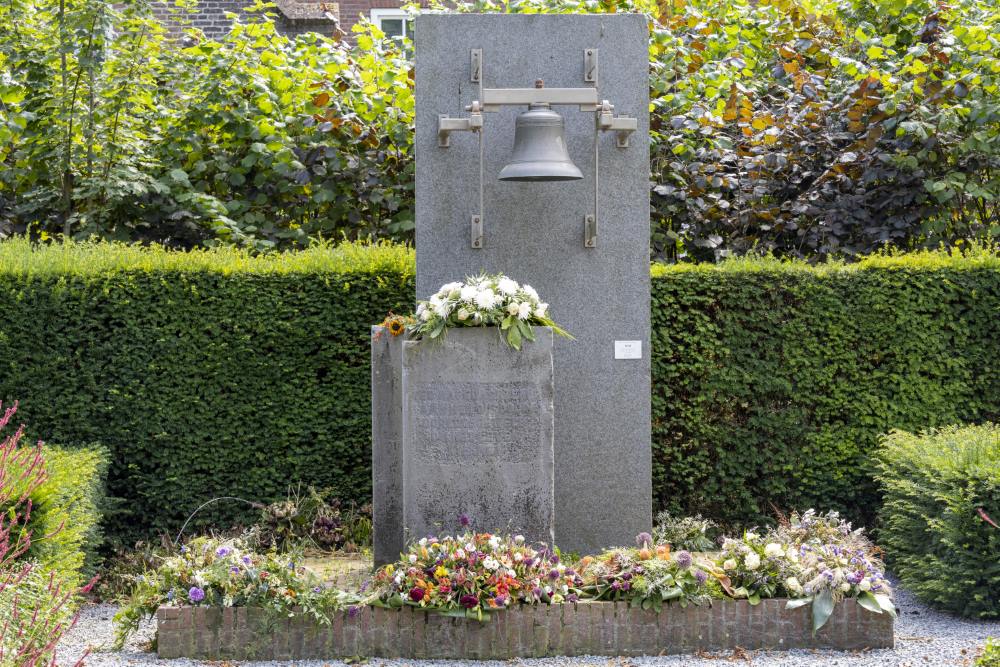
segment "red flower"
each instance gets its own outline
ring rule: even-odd
[[[269,573],[265,571],[260,573],[260,578],[262,579],[266,579],[269,575]]]
[[[409,596],[412,601],[416,602],[420,602],[424,598],[425,592],[423,588],[417,587],[413,587],[409,592]]]

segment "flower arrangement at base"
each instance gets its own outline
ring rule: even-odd
[[[503,340],[513,348],[520,349],[523,340],[535,341],[532,326],[550,326],[555,334],[569,338],[573,338],[550,318],[548,312],[549,304],[542,302],[536,290],[529,285],[522,285],[502,274],[469,277],[463,282],[453,282],[444,285],[426,301],[418,301],[414,325],[408,327],[415,338],[426,337],[432,340],[442,335],[447,328],[464,327],[497,327],[501,331]]]
[[[360,602],[359,596],[323,586],[321,581],[298,563],[294,555],[271,552],[264,554],[249,550],[243,540],[221,540],[210,538],[197,538],[181,548],[177,555],[165,557],[159,567],[138,577],[130,597],[115,616],[116,646],[120,648],[130,634],[136,631],[143,617],[152,617],[160,605],[181,605],[223,607],[259,607],[287,617],[303,613],[311,615],[322,624],[330,623],[329,613]]]
[[[696,563],[694,557],[685,550],[671,554],[669,545],[654,546],[647,532],[637,537],[638,547],[609,550],[596,557],[587,556],[580,561],[579,566],[583,582],[583,592],[589,599],[611,601],[628,601],[630,605],[659,612],[665,603],[677,603],[682,606],[707,603],[712,597],[722,597],[718,585],[712,585],[715,580],[706,564]]]
[[[876,549],[860,529],[854,530],[833,511],[821,516],[810,510],[801,515],[793,514],[788,522],[764,535],[748,530],[741,539],[726,539],[716,561],[726,576],[723,584],[727,594],[757,604],[762,598],[789,597],[788,609],[811,605],[814,632],[823,627],[832,614],[837,602],[846,598],[854,598],[864,608],[874,613],[887,613],[895,617],[891,587],[884,575],[884,566],[876,555]]]
[[[407,605],[446,615],[486,620],[491,612],[507,609],[516,604],[555,603],[577,600],[582,581],[578,573],[561,562],[559,555],[543,546],[536,548],[526,542],[523,536],[505,536],[469,532],[458,536],[428,537],[410,545],[398,563],[384,566],[374,575],[372,605],[396,608]]]

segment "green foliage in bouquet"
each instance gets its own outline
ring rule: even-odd
[[[891,566],[904,586],[922,600],[954,613],[973,618],[1000,618],[1000,431],[997,425],[985,424],[980,426],[955,426],[915,433],[895,431],[885,437],[877,454],[878,476],[885,500],[880,513],[880,542],[886,550]]]
[[[502,274],[484,275],[466,278],[465,282],[453,282],[444,285],[426,301],[418,302],[415,315],[415,323],[410,328],[414,337],[433,339],[442,335],[450,327],[497,327],[503,335],[502,339],[513,348],[519,350],[523,341],[535,341],[532,326],[546,326],[551,328],[555,334],[569,338],[573,338],[552,320],[548,312],[549,304],[541,301],[537,291],[528,284],[522,285]]]
[[[677,517],[667,510],[657,513],[652,535],[655,544],[668,544],[675,550],[683,550],[699,552],[712,551],[718,547],[715,538],[719,531],[718,525],[710,519],[705,519],[701,515]]]

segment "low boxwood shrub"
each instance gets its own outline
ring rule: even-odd
[[[1000,518],[1000,427],[990,424],[978,426],[952,426],[916,434],[897,430],[885,437],[877,455],[877,477],[882,486],[884,497],[881,513],[880,544],[885,548],[892,568],[904,586],[926,602],[967,617],[1000,618],[1000,528],[996,528],[996,518]]]
[[[102,511],[105,505],[105,488],[108,459],[106,450],[100,446],[66,449],[47,445],[43,451],[47,478],[31,495],[33,506],[30,524],[34,537],[26,556],[37,562],[44,570],[55,572],[66,584],[79,584],[93,575],[99,563],[99,552],[103,539],[101,525]]]

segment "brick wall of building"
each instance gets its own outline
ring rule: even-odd
[[[336,2],[319,3],[314,0],[282,0],[278,7],[271,10],[275,17],[276,30],[281,33],[290,37],[309,32],[318,32],[331,37],[336,24],[323,16],[320,7],[327,8],[334,17],[338,11]],[[209,39],[217,39],[225,35],[231,27],[231,21],[225,14],[230,13],[246,16],[244,8],[251,4],[248,0],[199,0],[196,12],[184,15],[186,22],[192,27],[202,30]],[[170,0],[162,0],[154,5],[154,13],[163,21],[179,31],[179,26],[171,24]]]

